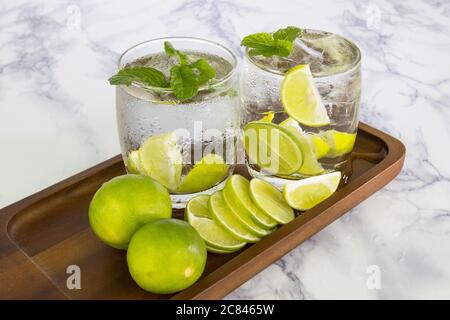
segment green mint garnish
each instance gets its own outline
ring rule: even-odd
[[[168,56],[177,56],[179,60],[179,65],[173,66],[170,70],[170,80],[166,81],[164,74],[156,69],[149,67],[133,67],[121,69],[118,73],[109,79],[110,85],[124,85],[129,86],[134,82],[138,82],[149,86],[165,88],[171,87],[174,95],[180,100],[184,101],[195,97],[198,93],[199,87],[207,83],[216,76],[216,70],[208,63],[206,59],[201,58],[188,65],[188,59],[187,55],[180,51],[175,49],[171,43],[167,41],[163,43],[165,52]]]
[[[134,82],[138,82],[147,85],[157,87],[167,87],[168,84],[163,73],[153,68],[145,67],[133,67],[121,69],[116,75],[109,78],[108,80],[111,85],[124,85],[129,86]]]
[[[266,57],[270,57],[274,55],[283,57],[287,57],[291,53],[293,45],[293,41],[302,33],[302,30],[296,27],[291,26],[278,30],[272,34],[264,32],[254,34],[246,36],[240,44],[249,48],[250,48],[249,53],[251,55],[262,55]]]

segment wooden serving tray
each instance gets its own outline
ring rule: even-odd
[[[221,298],[335,220],[385,185],[399,173],[403,165],[406,149],[400,141],[361,122],[351,163],[351,175],[346,184],[342,183],[335,194],[314,208],[297,216],[292,222],[283,226],[256,244],[248,245],[239,252],[227,255],[209,254],[205,271],[201,279],[195,284],[182,292],[172,295],[157,295],[145,292],[135,284],[128,273],[125,251],[115,250],[102,243],[91,231],[88,221],[88,205],[96,190],[106,181],[125,172],[121,157],[117,156],[7,207],[0,211],[0,299],[216,299]],[[81,289],[69,290],[66,285],[68,275],[66,270],[69,265],[78,265],[81,269]],[[241,166],[236,172],[249,176]],[[180,217],[182,212],[175,210],[174,215]]]

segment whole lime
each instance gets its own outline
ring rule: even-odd
[[[144,290],[160,294],[167,294],[176,292],[184,289],[196,282],[203,272],[205,266],[207,255],[206,245],[195,229],[186,222],[178,219],[162,219],[147,224],[137,231],[133,236],[128,247],[127,256],[128,267],[131,275],[135,282]]]
[[[89,222],[94,232],[102,241],[111,246],[118,249],[126,249],[132,236],[140,227],[149,222],[163,218],[170,218],[172,213],[171,202],[168,191],[159,183],[148,177],[132,174],[115,177],[101,186],[94,196],[90,204],[89,211]]]

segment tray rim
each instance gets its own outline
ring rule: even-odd
[[[380,189],[396,177],[402,169],[406,153],[406,149],[403,143],[390,135],[360,121],[357,128],[383,141],[387,148],[386,157],[376,165],[355,179],[348,186],[353,188],[343,188],[337,191],[335,195],[340,196],[339,200],[334,202],[334,196],[324,201],[314,208],[308,211],[308,215],[301,215],[288,224],[281,227],[259,242],[246,249],[200,280],[193,286],[172,296],[171,299],[220,299],[299,245]],[[123,159],[120,154],[52,185],[5,207],[0,209],[0,241],[9,241],[0,247],[0,267],[2,262],[8,255],[16,254],[18,259],[24,262],[29,261],[30,273],[39,273],[47,279],[49,286],[58,291],[63,299],[72,299],[59,289],[45,273],[40,271],[29,256],[21,249],[9,235],[8,226],[14,215],[32,204],[65,188],[76,184],[96,173],[106,169]],[[348,198],[356,196],[358,198],[349,205]],[[251,271],[247,266],[252,265]]]

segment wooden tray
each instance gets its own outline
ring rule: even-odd
[[[141,290],[132,280],[128,272],[124,251],[115,250],[102,243],[92,232],[88,223],[88,205],[95,191],[106,181],[125,172],[121,157],[117,156],[7,207],[0,211],[0,299],[216,299],[221,298],[332,222],[385,185],[399,173],[403,165],[406,149],[400,141],[365,124],[360,124],[350,169],[353,173],[346,184],[341,186],[334,195],[314,208],[300,215],[290,223],[283,226],[256,244],[250,245],[235,254],[226,255],[208,254],[207,266],[201,279],[191,287],[175,295],[154,295]],[[78,265],[81,269],[81,290],[68,290],[66,284],[68,275],[65,269],[70,265]],[[239,173],[246,174],[243,168],[238,168]]]

